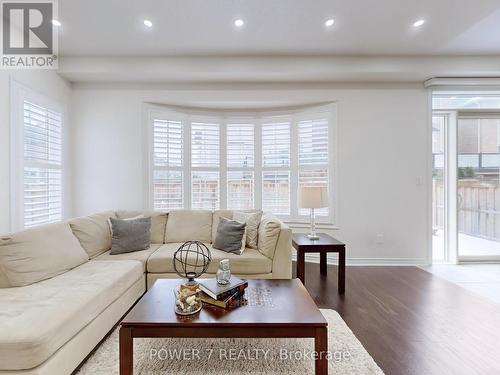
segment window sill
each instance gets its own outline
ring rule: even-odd
[[[285,221],[285,222],[290,228],[295,229],[309,229],[311,226],[310,222],[303,222]],[[337,226],[331,223],[316,223],[316,229],[338,230],[341,229]]]

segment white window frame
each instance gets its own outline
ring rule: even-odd
[[[307,226],[310,220],[309,215],[299,215],[298,204],[298,182],[299,178],[298,153],[298,122],[302,120],[309,120],[317,118],[327,118],[329,124],[328,133],[328,176],[330,205],[329,210],[329,216],[317,217],[317,223],[321,226],[330,228],[337,227],[338,213],[338,199],[337,178],[338,174],[337,161],[337,108],[334,102],[326,105],[307,107],[286,108],[275,110],[240,112],[235,111],[207,110],[151,104],[144,104],[144,161],[145,181],[144,208],[153,209],[153,132],[153,119],[180,121],[184,124],[184,163],[183,167],[184,181],[184,208],[189,209],[191,205],[191,174],[193,170],[219,170],[219,197],[220,209],[227,209],[227,171],[246,171],[254,173],[254,208],[262,209],[262,172],[266,170],[280,170],[285,169],[290,171],[290,209],[291,215],[276,215],[286,222],[295,226]],[[271,117],[279,117],[290,122],[291,141],[290,148],[290,168],[272,167],[262,167],[262,145],[261,141],[262,124]],[[220,168],[191,167],[191,122],[198,122],[220,123]],[[254,123],[254,168],[227,167],[226,132],[226,125],[236,123]]]
[[[53,111],[61,114],[61,143],[62,150],[61,155],[62,159],[60,167],[61,173],[61,205],[61,219],[63,220],[68,217],[69,198],[67,193],[69,184],[67,173],[67,166],[69,162],[67,144],[68,140],[67,121],[65,106],[50,98],[12,79],[10,81],[10,111],[11,115],[10,122],[10,192],[11,200],[10,205],[11,231],[16,231],[24,229],[24,169],[25,165],[24,158],[24,102],[28,101]]]

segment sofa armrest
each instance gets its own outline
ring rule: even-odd
[[[281,223],[281,228],[278,239],[273,259],[272,271],[273,275],[273,279],[292,279],[292,231],[285,223]]]
[[[258,250],[261,253],[272,261],[272,277],[276,279],[290,279],[292,274],[292,262],[291,258],[292,250],[292,233],[290,228],[278,218],[273,215],[268,213],[264,213],[259,226],[258,235]]]

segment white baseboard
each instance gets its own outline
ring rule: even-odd
[[[373,266],[417,266],[430,265],[426,258],[352,258],[346,257],[346,265],[367,266]],[[319,254],[306,254],[306,262],[319,263],[320,259]],[[337,255],[331,254],[327,257],[327,264],[332,265],[338,265],[338,260]],[[296,254],[292,254],[292,259],[296,262]]]

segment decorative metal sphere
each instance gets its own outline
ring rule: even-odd
[[[199,241],[187,241],[180,246],[174,253],[173,262],[174,268],[176,272],[180,277],[187,278],[191,283],[196,278],[200,276],[207,271],[212,259],[210,250],[208,248],[205,244]]]

